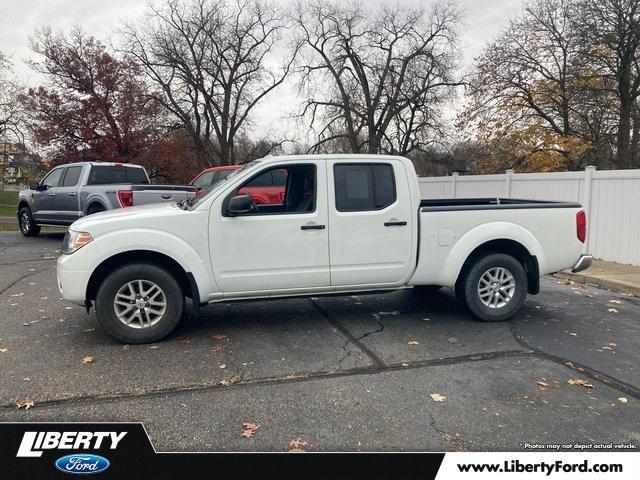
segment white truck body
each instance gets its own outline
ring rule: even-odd
[[[441,201],[421,201],[414,167],[408,159],[392,156],[350,155],[306,155],[270,157],[249,164],[206,192],[192,207],[174,203],[141,206],[96,214],[76,221],[69,229],[89,234],[91,240],[75,253],[60,255],[57,266],[59,287],[65,300],[89,306],[96,297],[96,271],[102,278],[121,262],[161,255],[190,282],[184,294],[193,298],[196,305],[229,300],[394,289],[425,285],[455,287],[468,260],[484,249],[503,250],[521,259],[527,275],[529,293],[537,293],[538,276],[569,268],[584,269],[590,264],[590,257],[583,254],[583,243],[576,233],[577,214],[581,209],[579,204],[498,199],[480,199]],[[274,168],[296,168],[300,165],[315,170],[313,193],[313,209],[265,214],[230,215],[228,211],[230,199],[242,185],[263,171]],[[379,164],[392,169],[395,193],[385,192],[390,204],[370,210],[346,211],[335,203],[347,194],[335,191],[351,181],[356,204],[360,189],[357,167],[351,172],[346,170],[348,166],[370,166]],[[341,165],[346,176],[334,178]]]

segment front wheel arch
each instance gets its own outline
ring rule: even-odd
[[[163,268],[175,276],[185,297],[192,298],[199,298],[195,282],[190,281],[189,277],[184,269],[177,261],[166,255],[158,252],[146,250],[134,250],[115,255],[103,261],[93,272],[88,282],[85,297],[87,301],[92,301],[96,299],[97,292],[103,279],[113,271],[129,263],[137,263],[142,262],[159,266]]]

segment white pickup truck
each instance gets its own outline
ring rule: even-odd
[[[403,157],[363,155],[307,155],[272,157],[251,161],[189,202],[149,205],[110,211],[83,218],[72,224],[57,264],[58,285],[64,299],[90,308],[95,301],[98,322],[111,335],[122,342],[139,343],[158,341],[172,331],[182,318],[186,297],[191,298],[196,317],[202,305],[219,301],[389,290],[414,287],[451,287],[476,318],[488,321],[506,320],[518,312],[528,293],[538,294],[540,275],[570,268],[577,272],[590,266],[591,256],[583,253],[587,225],[580,204],[495,198],[483,199],[421,200],[417,178],[412,163]],[[276,169],[287,176],[283,204],[255,205],[250,195],[238,195],[239,189]]]

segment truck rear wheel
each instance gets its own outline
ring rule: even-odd
[[[146,343],[158,341],[173,331],[182,317],[184,306],[184,296],[180,286],[172,274],[159,266],[135,263],[126,265],[114,271],[107,276],[99,288],[96,297],[96,310],[98,321],[102,328],[113,337],[122,342],[129,343]]]
[[[528,288],[526,273],[521,263],[510,255],[499,253],[492,253],[477,259],[463,274],[456,286],[456,293],[458,297],[469,309],[476,318],[485,321],[504,321],[513,316],[521,307],[526,297]]]

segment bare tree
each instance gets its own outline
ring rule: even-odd
[[[200,166],[215,163],[228,164],[234,162],[234,142],[237,136],[249,123],[254,109],[263,99],[284,81],[293,63],[293,56],[277,67],[272,56],[280,41],[281,32],[285,27],[280,10],[271,3],[258,0],[167,0],[160,8],[151,7],[141,26],[125,25],[123,33],[128,50],[145,68],[150,79],[159,88],[161,100],[167,109],[175,115],[180,125],[192,136]]]
[[[591,64],[596,72],[602,76],[602,87],[616,97],[618,109],[616,147],[616,163],[619,168],[628,168],[633,165],[635,158],[634,146],[638,144],[638,135],[640,125],[633,119],[638,117],[637,105],[640,95],[640,0],[601,0],[597,1],[579,0],[575,17],[576,28],[581,32],[581,50],[585,62]],[[635,133],[635,139],[631,139],[632,129]]]
[[[575,99],[585,87],[580,80],[582,66],[578,60],[578,39],[572,28],[570,0],[541,0],[526,5],[522,16],[512,21],[496,40],[488,44],[481,56],[477,58],[467,94],[468,104],[461,114],[462,121],[470,126],[480,140],[494,150],[495,168],[570,168],[580,161],[585,142],[581,138],[578,122],[579,104]],[[504,157],[507,163],[501,162],[500,157]]]
[[[15,78],[12,64],[9,58],[0,52],[0,137],[4,142],[11,138],[15,141],[22,143],[24,134],[24,112],[19,97],[22,88],[19,83]]]
[[[415,140],[400,139],[392,140],[392,130],[401,127],[414,138],[416,125],[427,126],[425,122],[412,120],[411,115],[419,112],[422,104],[434,92],[444,95],[455,85],[460,84],[453,77],[456,54],[456,32],[461,16],[460,11],[454,3],[436,3],[428,13],[421,8],[394,7],[373,9],[356,2],[346,5],[313,1],[298,3],[292,16],[296,27],[297,45],[305,49],[301,86],[307,99],[303,114],[311,116],[311,125],[318,127],[318,141],[313,149],[341,138],[348,142],[350,151],[375,153],[395,149],[399,145],[418,145]]]

